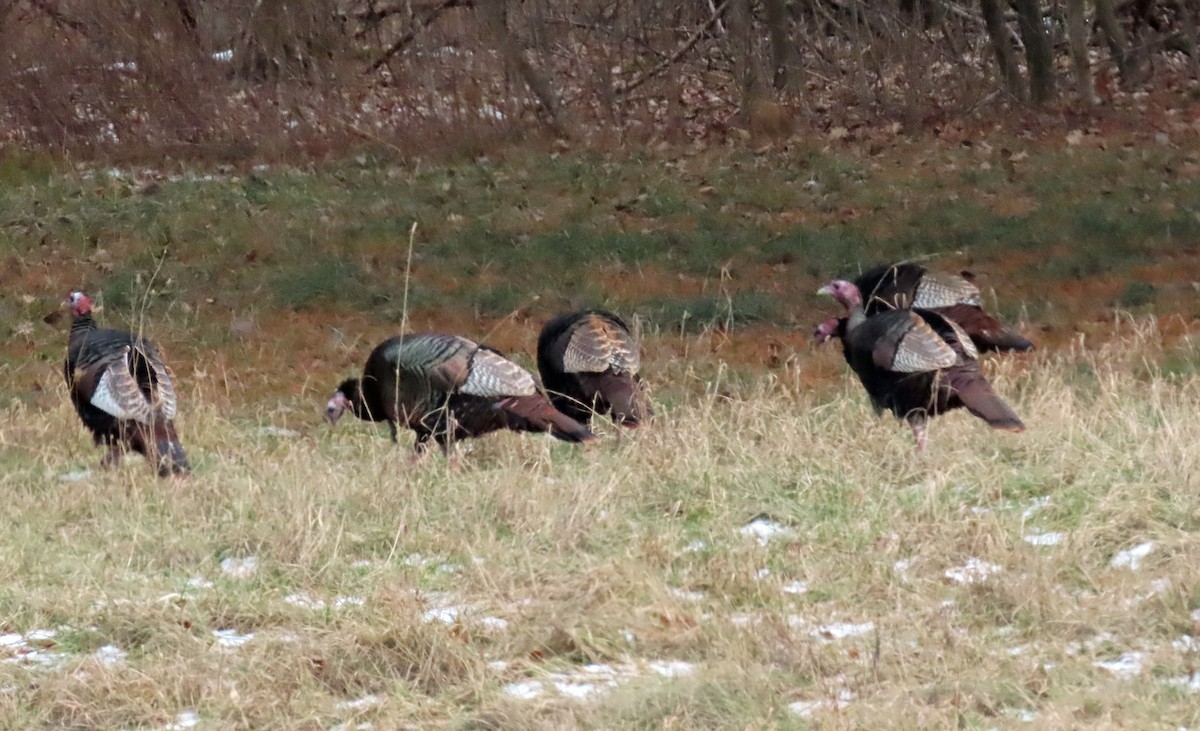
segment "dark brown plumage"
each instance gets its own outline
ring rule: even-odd
[[[951,319],[967,333],[979,351],[1025,351],[1034,348],[1033,343],[1003,325],[983,310],[980,292],[974,282],[962,276],[930,270],[914,263],[900,263],[873,268],[859,277],[853,282],[864,298],[865,312],[869,316],[891,309],[920,308],[937,312]]]
[[[652,414],[640,378],[640,347],[623,321],[614,314],[597,309],[562,314],[547,322],[539,336],[537,350],[538,369],[551,402],[562,412],[583,423],[588,423],[592,415],[610,413],[614,422],[627,427],[636,427]]]
[[[66,304],[73,315],[64,374],[72,402],[83,423],[92,432],[95,444],[107,446],[109,450],[101,463],[106,466],[118,464],[124,448],[139,452],[158,469],[160,476],[188,474],[190,467],[173,425],[177,405],[173,374],[157,348],[150,341],[123,330],[97,328],[92,315],[92,301],[83,292],[72,292]]]
[[[436,333],[397,336],[380,343],[368,357],[362,378],[344,381],[327,404],[326,418],[334,424],[347,408],[363,420],[388,422],[394,442],[399,424],[416,432],[415,453],[425,453],[431,436],[445,453],[451,441],[478,436],[500,429],[547,433],[566,442],[586,442],[595,438],[585,426],[555,409],[538,389],[530,373],[492,349],[459,336]]]
[[[864,386],[877,413],[887,409],[910,424],[920,450],[924,448],[928,418],[962,406],[994,428],[1018,432],[1024,430],[1024,425],[1012,409],[997,396],[979,369],[976,348],[964,330],[952,320],[937,312],[920,308],[887,310],[867,317],[857,286],[843,280],[837,280],[822,288],[821,293],[833,295],[849,309],[848,317],[826,320],[813,333],[818,342],[834,337],[841,337],[845,359]]]

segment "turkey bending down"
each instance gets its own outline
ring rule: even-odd
[[[910,423],[920,452],[925,447],[927,418],[962,406],[994,428],[1015,432],[1024,431],[1024,425],[1010,407],[998,397],[980,371],[975,346],[962,328],[951,319],[935,311],[918,308],[887,310],[868,316],[863,307],[861,294],[855,285],[843,280],[835,280],[818,292],[832,295],[849,309],[847,318],[830,318],[818,326],[814,334],[818,344],[833,337],[842,338],[844,357],[865,387],[877,414],[886,409]]]
[[[596,438],[585,426],[556,410],[536,386],[532,375],[497,351],[460,336],[436,333],[397,336],[380,343],[367,358],[362,378],[345,380],[327,403],[326,418],[334,424],[347,409],[365,421],[388,421],[393,441],[397,441],[398,424],[416,431],[415,456],[425,454],[431,436],[445,454],[451,441],[503,429],[547,433],[566,442],[587,442]]]
[[[550,400],[557,409],[583,423],[588,423],[592,415],[610,413],[614,422],[633,429],[651,414],[638,373],[640,365],[640,347],[623,321],[614,314],[598,310],[560,314],[546,324],[539,335],[537,350],[538,368]]]
[[[109,451],[102,459],[103,466],[116,466],[125,447],[142,454],[158,471],[160,476],[188,474],[190,467],[173,425],[177,404],[172,372],[153,343],[124,330],[98,328],[92,316],[93,303],[85,293],[77,291],[71,293],[65,304],[73,315],[64,374],[72,402],[84,425],[92,432],[95,444],[108,446]]]
[[[1003,325],[983,310],[980,291],[973,282],[964,277],[944,272],[932,271],[914,263],[899,263],[874,268],[858,277],[854,283],[865,299],[865,309],[868,316],[890,309],[920,308],[935,311],[951,319],[967,333],[979,351],[1027,351],[1034,347],[1033,343]]]

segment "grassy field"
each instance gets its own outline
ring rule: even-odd
[[[0,483],[7,513],[0,538],[0,728],[261,729],[1165,728],[1200,726],[1200,581],[1200,445],[1196,273],[1200,268],[1200,147],[1127,137],[1085,143],[981,136],[969,144],[898,141],[884,153],[801,145],[762,153],[714,149],[687,155],[502,152],[487,160],[395,161],[376,151],[332,166],[206,172],[69,169],[33,157],[0,164],[0,322],[9,335],[0,350]],[[603,443],[581,450],[540,437],[501,434],[461,445],[460,468],[438,458],[413,467],[379,428],[349,419],[330,430],[318,418],[331,387],[356,371],[372,344],[400,328],[409,234],[415,222],[410,325],[485,337],[527,364],[542,319],[567,305],[606,304],[639,319],[659,419],[632,435],[603,427]],[[874,417],[834,348],[810,349],[810,327],[831,311],[812,292],[829,277],[897,256],[935,256],[935,266],[976,270],[996,311],[1021,325],[1043,347],[1033,356],[988,359],[984,369],[1030,427],[1023,435],[997,434],[963,412],[934,421],[928,453],[918,456],[902,423]],[[42,323],[69,288],[83,285],[99,295],[104,323],[143,327],[163,345],[182,383],[181,434],[196,471],[189,480],[158,481],[138,457],[107,473],[66,400],[60,370],[67,322]]]

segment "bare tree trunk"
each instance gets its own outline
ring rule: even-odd
[[[1053,100],[1056,94],[1053,64],[1053,52],[1048,34],[1044,24],[1039,0],[1014,0],[1021,36],[1025,46],[1031,96],[1031,101],[1035,104],[1042,104]]]
[[[790,67],[793,57],[793,50],[788,31],[789,21],[785,0],[763,0],[764,7],[770,42],[770,55],[773,87],[779,92],[788,91],[790,79]]]
[[[1128,49],[1124,33],[1116,16],[1113,0],[1095,0],[1097,20],[1105,35],[1112,56],[1116,62],[1122,83],[1127,86],[1131,85],[1136,82],[1137,63]]]
[[[260,0],[254,4],[242,27],[238,50],[235,54],[238,75],[244,78],[275,80],[284,77],[311,79],[331,67],[334,57],[346,48],[333,0],[313,0],[297,8],[291,7],[287,0]]]
[[[998,0],[980,0],[981,12],[983,16],[1000,71],[1008,91],[1013,97],[1023,102],[1027,99],[1026,91],[1004,21],[1002,8]]]
[[[731,43],[736,76],[741,92],[739,115],[744,126],[748,127],[753,110],[762,96],[762,85],[754,45],[755,36],[753,24],[752,0],[731,0],[727,17],[727,31]]]
[[[1096,99],[1088,52],[1088,28],[1085,18],[1084,0],[1066,0],[1066,22],[1069,45],[1075,73],[1079,97],[1086,104],[1095,104],[1098,100]]]
[[[482,0],[476,5],[482,16],[483,23],[495,46],[508,66],[514,69],[537,100],[550,128],[556,135],[566,138],[572,137],[572,131],[567,123],[567,114],[562,108],[557,95],[548,79],[530,63],[517,39],[510,33],[507,23],[506,0]]]

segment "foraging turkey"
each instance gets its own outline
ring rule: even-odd
[[[819,325],[814,334],[819,343],[834,337],[842,338],[844,357],[865,387],[877,414],[887,409],[910,424],[920,452],[925,448],[927,418],[962,406],[994,428],[1015,432],[1024,431],[1024,425],[1011,408],[998,397],[980,371],[975,345],[955,321],[936,311],[919,308],[886,310],[870,316],[865,313],[859,288],[847,281],[835,280],[821,289],[818,293],[832,295],[850,310],[846,318],[830,318]]]
[[[431,436],[445,454],[451,441],[478,436],[500,429],[548,433],[566,442],[586,442],[596,438],[585,426],[555,409],[544,394],[538,391],[532,375],[497,351],[460,336],[436,333],[397,336],[380,343],[368,357],[361,379],[344,380],[326,406],[326,418],[334,424],[346,410],[367,421],[388,421],[393,441],[397,441],[398,424],[416,431],[415,456],[425,453]]]
[[[935,311],[951,319],[967,333],[979,351],[1025,351],[1034,348],[1033,343],[1003,325],[983,310],[980,290],[972,281],[962,276],[931,270],[914,263],[900,263],[874,268],[859,276],[854,283],[865,299],[865,309],[868,316],[890,309],[920,308]]]
[[[638,373],[640,365],[640,347],[623,321],[614,314],[598,309],[561,314],[545,324],[538,338],[537,361],[543,384],[553,405],[563,413],[583,423],[588,423],[592,415],[610,413],[614,423],[634,429],[647,417],[652,415]]]
[[[93,302],[84,292],[74,291],[64,304],[71,310],[72,318],[64,374],[72,402],[84,425],[92,432],[95,444],[107,446],[109,451],[101,460],[103,466],[117,466],[125,448],[138,452],[157,468],[160,476],[188,474],[190,468],[173,423],[177,407],[173,374],[155,345],[148,340],[123,330],[98,328],[92,314]]]

